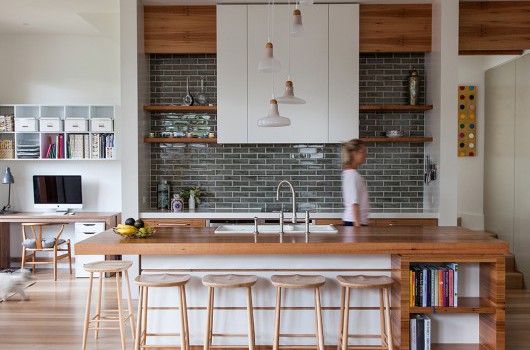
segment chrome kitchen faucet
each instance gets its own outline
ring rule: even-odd
[[[296,212],[296,205],[295,190],[293,186],[290,182],[286,180],[282,180],[278,185],[277,187],[276,194],[276,198],[277,202],[279,199],[279,195],[280,189],[283,184],[287,184],[290,187],[292,195],[292,223],[296,224],[297,223]]]

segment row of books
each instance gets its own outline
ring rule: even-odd
[[[458,264],[452,263],[445,263],[441,264],[425,264],[411,265],[410,272],[410,306],[429,307],[454,307],[458,306]]]
[[[49,136],[48,141],[49,143],[45,158],[52,159],[61,159],[65,157],[64,146],[64,136],[63,134],[59,134],[54,137]]]
[[[71,159],[86,159],[90,158],[89,134],[68,134],[67,149],[67,157]]]
[[[431,350],[431,319],[427,316],[422,314],[418,314],[412,316],[410,320],[410,350]]]
[[[13,132],[14,130],[14,116],[12,115],[8,115],[6,116],[0,116],[0,132]]]
[[[114,158],[114,134],[107,134],[103,133],[101,134],[92,134],[91,147],[91,159],[99,159]]]

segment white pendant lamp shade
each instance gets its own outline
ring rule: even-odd
[[[263,58],[259,63],[258,66],[258,71],[266,73],[279,72],[281,68],[281,65],[279,61],[274,58],[273,49],[273,44],[269,42],[268,42],[265,47],[265,54]]]
[[[314,0],[300,0],[299,3],[299,4],[304,5],[312,5],[314,4]]]
[[[289,80],[285,82],[285,88],[284,95],[276,99],[278,103],[285,104],[304,104],[307,102],[306,101],[302,99],[295,96],[294,93],[294,89],[293,82]]]
[[[278,102],[274,98],[270,100],[268,115],[266,117],[259,119],[257,123],[259,127],[282,127],[291,125],[290,119],[279,115],[278,106]]]
[[[302,17],[301,12],[299,9],[295,9],[291,17],[291,24],[290,35],[296,37],[300,37],[304,35],[304,28],[302,22]]]

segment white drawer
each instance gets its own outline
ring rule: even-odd
[[[65,120],[65,131],[68,132],[87,132],[88,130],[88,122],[86,119],[80,118],[68,118],[66,119]]]
[[[58,118],[41,118],[39,121],[39,127],[41,132],[49,131],[50,132],[59,132],[63,130],[63,127],[62,120]]]
[[[92,234],[101,232],[105,230],[105,222],[76,222],[75,225],[75,230],[76,238],[78,234]]]
[[[15,131],[18,132],[22,132],[26,131],[31,132],[38,131],[37,120],[38,119],[32,118],[15,118]]]
[[[108,118],[92,118],[90,121],[90,128],[92,132],[112,132],[113,130],[113,123],[112,119]]]

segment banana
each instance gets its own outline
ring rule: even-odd
[[[119,224],[117,226],[118,229],[133,228],[135,227],[131,225]]]
[[[117,231],[120,234],[131,234],[135,232],[136,232],[136,228],[135,228],[131,226],[128,228],[117,228],[116,232]]]

